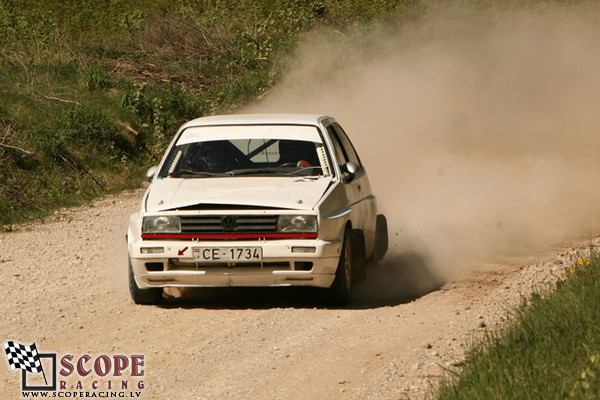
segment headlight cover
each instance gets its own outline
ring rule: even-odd
[[[315,215],[280,215],[278,221],[277,227],[278,231],[283,232],[317,232],[317,219]]]
[[[142,229],[142,233],[177,233],[181,232],[180,216],[168,215],[170,216],[148,216],[143,218]]]

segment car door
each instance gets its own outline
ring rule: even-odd
[[[353,177],[349,174],[342,171],[342,166],[349,161],[352,161],[335,127],[336,123],[330,123],[325,126],[332,143],[340,169],[341,177],[348,201],[348,205],[352,207],[351,219],[354,229],[362,229],[363,213],[363,208],[360,204],[360,194],[362,190],[362,187],[360,183],[359,174],[364,173],[364,171],[360,171]]]
[[[355,227],[362,229],[365,236],[366,254],[371,254],[375,233],[376,211],[376,204],[374,196],[372,194],[370,185],[366,171],[354,147],[345,132],[339,124],[334,121],[331,126],[335,132],[335,136],[341,145],[346,157],[348,161],[355,162],[360,168],[349,183],[354,193],[354,202],[353,209],[356,209],[359,221]]]

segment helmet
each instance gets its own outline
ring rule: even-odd
[[[304,162],[303,165],[297,165],[300,166],[307,166],[304,163],[310,165],[307,160],[311,157],[311,152],[314,148],[314,146],[311,142],[290,140],[280,140],[279,142],[280,164],[291,163],[296,163],[300,164],[303,160]]]
[[[232,153],[231,144],[227,141],[212,141],[208,142],[205,142],[202,147],[202,151],[205,161],[212,172],[225,172],[228,166],[232,161]]]

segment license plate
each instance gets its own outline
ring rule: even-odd
[[[262,261],[262,247],[193,247],[193,257],[194,261],[205,262],[245,261]]]

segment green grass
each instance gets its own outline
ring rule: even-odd
[[[526,308],[515,310],[514,321],[507,327],[487,334],[484,340],[473,348],[461,372],[444,382],[439,396],[439,400],[454,399],[596,399],[600,397],[600,257],[596,253],[588,260],[581,259],[576,265],[565,270],[565,279],[558,282],[555,288],[542,291],[532,295]]]
[[[45,215],[60,207],[79,204],[109,192],[139,186],[145,169],[157,162],[175,131],[184,121],[205,115],[230,112],[248,103],[275,84],[287,69],[286,57],[296,46],[300,35],[314,28],[348,30],[377,21],[415,19],[422,9],[420,2],[412,0],[379,0],[375,2],[319,0],[297,0],[282,2],[271,0],[210,1],[206,0],[155,1],[121,0],[102,2],[87,0],[0,0],[0,108],[0,227]]]
[[[22,68],[7,66],[0,73],[0,79],[11,84],[0,91],[0,151],[0,225],[6,224],[46,215],[58,207],[74,205],[115,190],[137,186],[140,182],[141,170],[136,161],[136,146],[140,140],[124,127],[128,112],[119,106],[119,100],[105,90],[101,90],[97,85],[106,85],[105,81],[93,81],[95,86],[89,86],[91,78],[85,69],[79,70],[73,62],[62,64],[37,64],[26,71]]]

